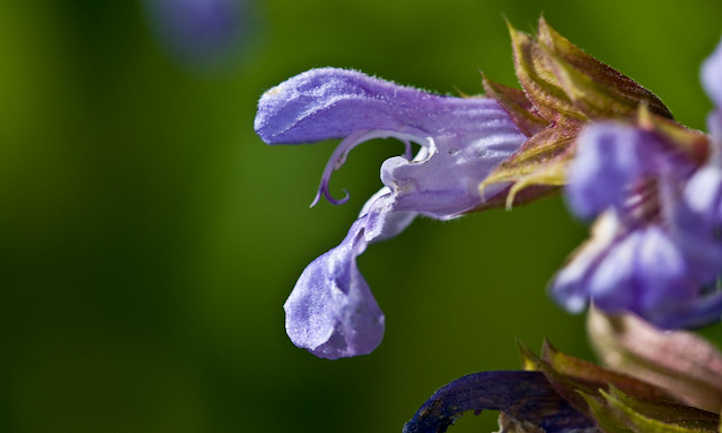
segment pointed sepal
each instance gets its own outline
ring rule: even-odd
[[[566,184],[566,167],[574,157],[576,138],[583,126],[591,120],[618,119],[634,122],[640,106],[645,106],[660,123],[671,122],[671,113],[658,97],[631,79],[587,54],[558,33],[541,17],[536,38],[520,31],[507,22],[510,34],[516,74],[530,107],[523,105],[514,93],[485,80],[488,95],[497,99],[510,114],[517,125],[527,134],[536,131],[519,150],[497,167],[480,185],[481,196],[490,184],[509,182],[511,186],[505,190],[507,209],[513,204],[518,193],[531,186],[544,186],[553,188]],[[543,121],[547,122],[545,129],[539,129]]]
[[[533,104],[526,97],[523,91],[494,82],[482,75],[482,82],[486,95],[496,100],[504,109],[509,114],[516,125],[524,134],[530,137],[547,127],[549,122],[545,120],[537,114]]]
[[[573,156],[573,144],[579,129],[578,125],[569,124],[548,127],[531,137],[522,145],[521,149],[499,165],[478,187],[483,198],[486,187],[498,183],[511,182],[512,184],[506,192],[506,207],[510,208],[519,192],[528,187],[534,185],[556,187],[564,185],[566,180],[565,174],[567,164]]]
[[[552,28],[542,15],[539,20],[537,38],[540,45],[546,49],[546,53],[552,60],[553,68],[561,86],[567,95],[587,116],[607,118],[611,117],[633,115],[640,103],[646,103],[652,112],[663,117],[672,118],[671,112],[656,95],[628,77],[586,53]]]
[[[566,95],[557,78],[552,64],[546,50],[530,35],[516,29],[507,21],[511,41],[514,60],[514,66],[517,77],[528,99],[534,106],[541,117],[549,122],[557,123],[580,123],[588,120],[587,116],[576,107],[570,98]]]
[[[667,401],[671,402],[678,401],[674,396],[661,388],[626,374],[606,369],[588,361],[568,355],[556,349],[546,338],[539,357],[546,362],[557,372],[585,382],[598,383],[602,388],[606,385],[618,388],[642,399],[656,401]]]

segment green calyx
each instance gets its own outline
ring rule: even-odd
[[[590,121],[604,119],[615,119],[634,122],[642,105],[655,117],[673,123],[671,113],[658,97],[631,79],[587,54],[553,29],[542,16],[539,21],[537,36],[533,36],[519,31],[507,22],[511,38],[515,71],[522,90],[511,89],[484,78],[483,83],[487,96],[495,98],[510,115],[521,131],[529,137],[526,143],[513,155],[493,171],[478,187],[482,196],[487,185],[509,182],[509,186],[504,190],[506,207],[533,199],[540,194],[564,185],[566,181],[566,169],[575,154],[576,138],[583,126]],[[534,193],[524,195],[522,200],[516,200],[522,191],[532,186],[537,188]]]

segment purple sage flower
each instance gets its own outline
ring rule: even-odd
[[[569,168],[566,195],[572,211],[582,219],[601,215],[591,239],[557,276],[551,287],[552,295],[569,311],[581,311],[590,299],[601,310],[612,313],[630,311],[663,328],[695,327],[717,320],[722,316],[722,295],[717,282],[722,272],[722,116],[722,43],[702,67],[702,83],[718,107],[708,118],[711,151],[703,165],[685,155],[664,135],[624,123],[610,122],[592,124],[582,131],[577,142],[577,155]]]
[[[384,332],[384,317],[357,266],[356,259],[369,244],[398,235],[418,214],[445,221],[455,218],[477,207],[483,202],[477,187],[493,168],[519,148],[526,139],[499,104],[490,98],[461,98],[440,96],[374,78],[355,71],[331,68],[322,68],[304,72],[267,91],[260,99],[255,124],[256,133],[268,144],[290,144],[311,142],[334,138],[342,139],[324,169],[314,204],[323,196],[335,205],[345,202],[349,196],[337,200],[330,194],[328,186],[332,172],[342,166],[349,152],[360,143],[374,138],[393,137],[405,144],[403,155],[387,159],[381,166],[381,177],[384,187],[368,200],[343,241],[336,247],[314,260],[303,272],[284,306],[286,314],[286,330],[293,343],[320,357],[333,359],[370,353],[380,343]],[[411,153],[411,142],[421,146],[416,156]],[[496,185],[491,193],[500,191],[505,185]]]

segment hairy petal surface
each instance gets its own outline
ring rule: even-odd
[[[335,68],[318,68],[302,73],[270,89],[261,97],[254,127],[259,136],[269,144],[287,144],[311,142],[332,138],[344,138],[357,131],[370,130],[387,130],[419,136],[468,133],[478,132],[486,127],[489,112],[500,108],[496,102],[488,98],[463,98],[440,96],[369,76],[360,72]]]
[[[402,201],[411,201],[403,207],[415,208],[435,218],[467,211],[482,202],[471,182],[480,182],[487,173],[518,148],[526,138],[499,104],[491,98],[461,98],[441,96],[371,77],[359,72],[334,68],[319,68],[302,73],[269,90],[261,97],[255,123],[256,132],[268,144],[289,144],[310,142],[333,138],[345,138],[330,159],[324,171],[315,204],[321,194],[334,203],[342,203],[329,194],[328,185],[332,172],[343,165],[349,152],[361,142],[375,138],[395,137],[407,145],[405,155],[389,161],[384,170],[383,182],[398,193],[405,193]],[[422,151],[412,160],[410,153],[410,141],[422,145]]]

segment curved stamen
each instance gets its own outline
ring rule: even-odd
[[[413,157],[412,152],[411,142],[408,140],[400,140],[404,142],[405,148],[404,156],[407,160],[411,161]]]
[[[385,130],[365,130],[356,132],[343,139],[336,148],[327,162],[322,174],[321,180],[316,194],[310,206],[313,207],[318,203],[322,194],[331,204],[338,205],[345,203],[351,197],[346,189],[343,190],[345,194],[343,198],[337,199],[332,196],[329,189],[329,183],[333,172],[341,168],[344,164],[350,151],[363,142],[377,138],[395,138],[404,143],[405,147],[404,155],[408,160],[412,160],[411,153],[412,149],[411,145],[411,141],[417,142],[422,146],[428,146],[428,140],[423,139],[414,135]]]

